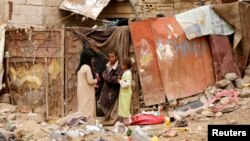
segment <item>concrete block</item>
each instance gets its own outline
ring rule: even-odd
[[[132,8],[128,6],[125,6],[121,7],[116,7],[116,13],[125,13],[125,14],[129,13],[133,13],[132,10]]]
[[[51,11],[52,9],[51,13],[52,11],[51,15],[57,16],[61,15],[61,10],[57,7],[52,7]]]
[[[233,81],[238,78],[237,74],[235,73],[227,73],[225,76],[226,79],[232,81]]]
[[[24,15],[14,15],[16,14],[12,15],[12,20],[9,20],[9,23],[18,24],[24,24],[26,19],[26,16]]]
[[[21,9],[19,8],[22,6],[18,5],[13,5],[13,14],[16,14],[17,15],[21,13]]]
[[[184,8],[192,8],[193,5],[192,2],[181,2],[181,7]]]
[[[37,11],[36,6],[32,6],[22,5],[20,6],[21,12],[20,14],[23,15],[36,15],[36,9]]]
[[[157,10],[161,11],[165,11],[174,10],[174,9],[171,5],[171,7],[160,6],[157,6]]]
[[[250,95],[250,88],[248,87],[244,87],[241,92],[239,96],[240,97],[244,98],[245,97],[249,97]]]
[[[27,0],[27,5],[33,5],[42,6],[44,4],[45,0]]]
[[[226,79],[222,79],[224,80],[217,81],[215,84],[216,87],[218,88],[222,88],[226,86],[232,82]]]
[[[38,16],[28,15],[30,16],[26,16],[26,22],[27,24],[38,25],[42,25],[43,23],[43,16]]]
[[[174,2],[176,0],[161,0],[162,3],[167,3]]]
[[[46,5],[49,6],[57,6],[58,7],[61,3],[61,1],[57,0],[46,0]]]
[[[36,9],[37,13],[36,11],[37,16],[43,16],[43,14],[44,8],[40,6],[37,6],[37,11]]]
[[[54,7],[52,7],[46,6],[48,7],[43,7],[43,15],[47,15],[46,16],[48,15],[52,15],[52,8]]]
[[[181,3],[178,2],[174,3],[174,7],[175,9],[179,9],[180,8],[180,4]]]
[[[134,6],[134,10],[137,12],[142,12],[142,6]]]
[[[52,24],[57,21],[55,19],[57,18],[54,16],[46,16],[45,23],[46,24]]]
[[[246,82],[242,79],[239,78],[235,80],[235,83],[238,89],[239,87],[240,89],[244,87],[245,83]]]
[[[21,5],[26,4],[26,0],[10,0],[14,3],[12,4],[16,4]]]
[[[169,11],[165,11],[161,12],[167,17],[168,16],[174,16],[175,15],[175,11],[173,10]]]
[[[159,3],[159,0],[144,0],[144,3],[149,4],[155,4]]]

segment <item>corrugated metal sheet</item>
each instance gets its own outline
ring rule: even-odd
[[[161,101],[158,99],[163,99],[162,97],[158,97],[157,90],[163,87],[168,100],[173,100],[193,95],[201,92],[205,90],[208,85],[214,84],[215,79],[212,58],[210,49],[206,38],[198,38],[191,40],[187,40],[185,35],[179,24],[177,22],[174,17],[168,18],[160,18],[137,22],[131,24],[131,32],[132,38],[136,52],[136,55],[138,64],[142,63],[140,61],[142,57],[142,53],[147,51],[138,48],[143,48],[143,44],[148,43],[152,48],[151,52],[153,60],[151,64],[148,64],[148,68],[155,70],[153,71],[149,71],[148,74],[150,76],[156,75],[150,82],[145,82],[145,77],[148,77],[146,72],[145,76],[140,72],[140,77],[144,79],[141,79],[142,87],[146,87],[143,91],[145,103],[147,100],[148,102],[147,98],[152,98],[157,96],[156,101]],[[159,71],[161,79],[156,77]],[[146,93],[150,93],[150,97],[145,97]],[[143,86],[146,83],[151,83],[151,85]],[[147,90],[150,89],[150,92],[144,90]]]
[[[103,9],[103,8],[107,6],[110,1],[111,0],[64,0],[60,6],[60,9],[65,10],[71,11],[75,13],[83,15],[87,17],[89,17],[95,20],[101,12]]]
[[[150,20],[144,20],[146,21],[135,22],[130,25],[131,34],[133,42],[136,58],[141,85],[144,98],[145,105],[147,106],[165,102],[165,95],[162,82],[161,79],[159,69],[157,63],[157,56],[155,50],[155,45],[153,35],[151,31],[151,29]]]
[[[228,36],[211,35],[209,36],[210,42],[210,44],[212,52],[213,59],[215,72],[216,80],[217,81],[218,81],[225,78],[224,77],[227,73],[231,73],[234,72],[239,76],[241,77],[241,74],[236,62],[235,58],[233,54],[233,50],[228,38]]]

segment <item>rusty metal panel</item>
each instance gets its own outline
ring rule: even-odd
[[[64,37],[63,30],[47,30],[41,31],[37,30],[26,32],[23,30],[14,29],[6,32],[6,42],[5,46],[8,58],[7,59],[7,74],[9,78],[9,83],[10,93],[14,103],[15,104],[20,107],[26,107],[36,113],[45,114],[45,112],[47,116],[64,116],[64,44],[63,46]]]
[[[228,36],[212,35],[209,36],[210,42],[210,44],[212,52],[213,59],[215,72],[216,80],[217,81],[224,79],[225,74],[229,73],[234,72],[239,76],[241,77],[241,74],[236,62],[235,58],[233,54],[233,50],[228,38]]]
[[[101,12],[103,9],[103,8],[107,6],[110,1],[111,0],[64,0],[60,6],[60,9],[65,10],[71,11],[75,13],[83,15],[87,17],[89,17],[95,20]]]
[[[193,95],[204,91],[208,85],[212,85],[214,82],[214,72],[212,58],[210,49],[207,41],[205,37],[201,38],[197,38],[192,40],[187,40],[184,32],[173,16],[168,18],[152,19],[151,22],[152,31],[154,36],[154,40],[156,44],[157,49],[156,49],[161,77],[163,82],[164,89],[168,100],[173,100]]]
[[[155,44],[151,28],[150,20],[145,20],[143,21],[135,22],[130,25],[131,34],[135,52],[136,59],[142,90],[143,95],[145,104],[146,106],[165,102],[165,95],[163,87],[157,62],[157,58],[155,50]]]
[[[144,50],[143,45],[145,46],[145,40],[148,45],[152,46],[151,51],[154,57],[154,62],[148,65],[154,69],[154,71],[149,72],[142,77],[142,73],[140,76],[142,84],[142,87],[147,87],[146,92],[151,92],[149,99],[155,97],[156,93],[155,94],[156,88],[163,88],[161,87],[163,84],[164,89],[164,93],[166,94],[168,100],[173,100],[193,95],[201,92],[205,90],[208,85],[214,84],[214,72],[212,59],[211,52],[209,46],[205,37],[191,40],[187,40],[185,35],[179,24],[178,24],[173,16],[169,18],[160,18],[143,21],[132,24],[131,29],[133,42],[137,51],[136,50],[137,63],[141,60],[142,56],[141,54],[146,51]],[[159,67],[160,75],[161,79],[157,77],[152,77],[155,78],[151,81],[156,85],[150,84],[145,86],[145,82],[144,77],[152,76],[152,74],[158,72]],[[159,81],[157,85],[154,80],[163,80]],[[163,99],[162,97],[158,97],[159,99]],[[138,48],[143,48],[139,51]],[[145,94],[145,88],[144,91]]]

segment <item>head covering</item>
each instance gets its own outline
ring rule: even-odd
[[[91,60],[94,55],[91,51],[87,50],[83,50],[85,51],[82,51],[80,58],[80,62],[76,72],[78,72],[82,66],[82,65],[86,65],[90,66],[91,70],[92,68]]]

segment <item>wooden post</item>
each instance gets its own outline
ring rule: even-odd
[[[62,108],[62,115],[64,118],[65,114],[65,102],[64,97],[66,87],[65,89],[64,85],[65,86],[64,84],[65,82],[67,87],[67,83],[66,82],[68,81],[64,81],[65,79],[64,68],[66,67],[64,61],[64,46],[65,30],[65,26],[63,25],[61,32],[61,53],[60,55],[61,59],[60,57],[61,63],[61,86],[62,86],[61,90],[61,94]]]
[[[48,79],[48,66],[47,61],[48,63],[47,58],[46,56],[45,59],[45,80],[46,78],[45,83],[46,81],[45,86],[46,84],[45,89],[46,104],[46,120],[48,120],[49,116],[49,109],[48,105],[49,107],[48,102],[48,84],[49,86]]]

